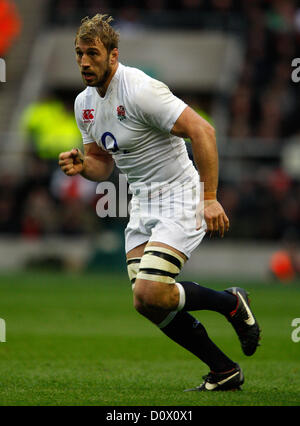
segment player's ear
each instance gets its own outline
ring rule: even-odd
[[[117,48],[114,48],[110,53],[110,63],[111,65],[115,65],[118,60],[119,52]]]

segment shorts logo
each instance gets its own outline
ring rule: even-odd
[[[117,107],[117,116],[118,120],[122,121],[126,119],[126,116],[125,107],[121,105]]]
[[[94,120],[94,116],[93,112],[96,110],[92,109],[84,109],[82,115],[83,121],[86,123],[92,122]]]

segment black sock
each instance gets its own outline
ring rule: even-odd
[[[179,308],[185,311],[206,310],[210,310],[218,312],[224,315],[227,315],[235,309],[237,304],[237,297],[225,291],[218,291],[208,288],[202,286],[196,283],[186,281],[182,281],[178,283],[181,284],[184,290],[185,294],[185,300],[184,304]]]
[[[203,325],[187,312],[179,311],[171,321],[170,323],[161,329],[164,334],[183,347],[192,353],[206,364],[208,365],[211,371],[218,372],[222,372],[230,370],[237,365],[225,355],[210,339]]]

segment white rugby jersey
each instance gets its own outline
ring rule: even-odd
[[[126,175],[132,192],[135,193],[140,184],[169,183],[186,180],[186,178],[199,179],[198,173],[188,156],[184,140],[169,133],[176,121],[187,105],[181,100],[172,94],[166,85],[150,77],[143,72],[135,68],[125,66],[120,63],[103,99],[98,93],[95,87],[88,87],[78,95],[75,101],[75,115],[78,126],[82,134],[84,144],[95,142],[103,149],[111,153],[115,162],[121,173]]]

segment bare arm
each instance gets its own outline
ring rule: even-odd
[[[84,145],[84,154],[80,151],[76,149],[72,149],[71,151],[61,153],[59,156],[59,161],[58,163],[65,174],[69,176],[80,174],[87,179],[96,182],[105,180],[109,177],[113,170],[114,162],[110,154],[101,149],[95,142]]]
[[[207,230],[211,232],[218,231],[223,238],[224,232],[229,229],[229,221],[222,207],[216,198],[218,183],[218,155],[214,128],[205,120],[189,107],[187,107],[180,116],[174,125],[171,133],[177,136],[190,138],[192,145],[193,154],[195,162],[201,177],[201,181],[204,182],[204,217],[207,224]],[[197,229],[199,229],[201,224],[197,221]]]

